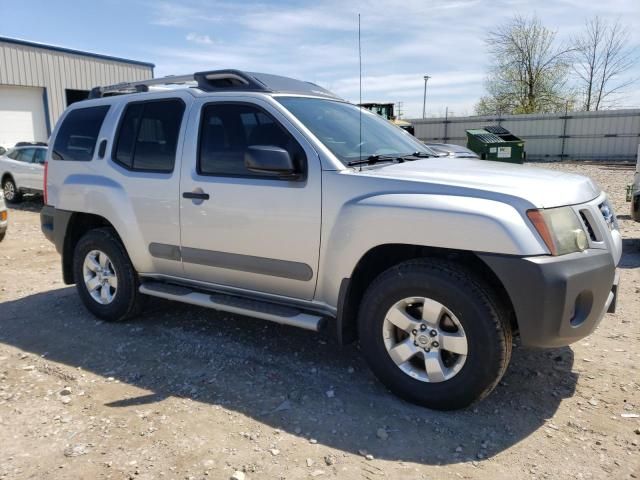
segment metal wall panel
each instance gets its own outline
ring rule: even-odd
[[[65,51],[57,51],[52,48],[16,44],[10,41],[0,41],[0,84],[18,86],[45,87],[50,127],[52,128],[67,106],[65,89],[88,90],[99,85],[108,85],[128,81],[142,80],[153,77],[153,66],[139,63],[131,63],[105,58],[90,54],[72,53]]]
[[[407,120],[414,125],[417,138],[426,141],[445,142],[466,145],[466,130],[499,124],[527,142],[525,148],[528,159],[539,160],[587,159],[602,160],[635,160],[640,142],[640,109],[625,109],[594,112],[570,112],[566,115],[560,114],[538,114],[518,115],[438,118]]]

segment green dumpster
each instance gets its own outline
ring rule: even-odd
[[[466,131],[467,137],[467,147],[479,155],[481,159],[523,164],[525,158],[524,141],[512,134],[507,130],[500,126],[488,126],[481,129],[472,129]]]

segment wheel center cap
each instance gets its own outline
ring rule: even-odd
[[[421,334],[417,336],[417,340],[420,345],[427,345],[430,341],[431,340],[429,336],[427,335]]]

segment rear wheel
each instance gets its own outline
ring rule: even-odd
[[[21,193],[18,190],[15,183],[12,178],[8,177],[3,181],[2,187],[5,199],[10,203],[18,203],[21,201],[22,197]]]
[[[86,308],[99,318],[109,321],[121,321],[133,317],[141,311],[142,295],[138,292],[139,284],[138,277],[124,248],[112,229],[108,228],[101,228],[87,232],[79,241],[74,252],[73,264],[74,278],[78,292]]]
[[[475,279],[474,275],[455,263],[436,259],[421,259],[407,262],[393,267],[380,275],[367,290],[362,301],[358,321],[359,335],[362,351],[373,372],[392,392],[412,402],[431,408],[445,410],[463,408],[489,394],[505,372],[511,356],[511,331],[508,319],[491,292]]]

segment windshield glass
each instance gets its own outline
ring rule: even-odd
[[[348,103],[322,99],[299,97],[275,97],[278,101],[296,117],[344,164],[377,155],[392,156],[404,156],[418,152],[433,155],[432,151],[407,132],[393,125],[378,115]],[[362,127],[360,130],[360,112],[362,119]]]

